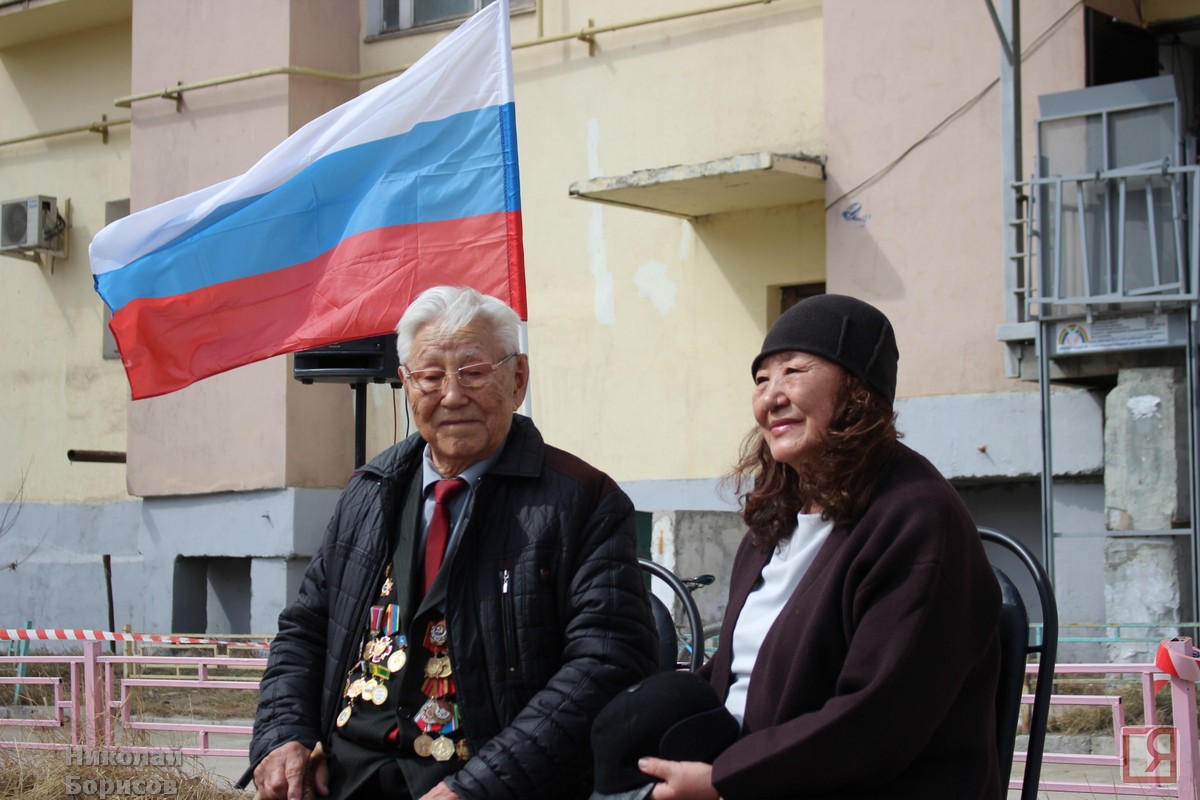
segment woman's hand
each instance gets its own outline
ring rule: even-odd
[[[710,764],[699,762],[681,762],[650,758],[643,758],[638,760],[638,767],[641,771],[662,781],[656,785],[650,796],[651,800],[719,800],[719,794],[712,784],[712,768]]]

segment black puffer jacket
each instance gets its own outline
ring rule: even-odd
[[[446,608],[464,729],[474,755],[447,783],[463,800],[572,796],[591,764],[589,737],[591,721],[612,695],[654,671],[657,639],[638,566],[632,504],[610,478],[573,456],[546,445],[530,419],[517,415],[499,460],[480,481],[448,577]],[[283,611],[264,675],[251,749],[253,764],[284,743],[296,740],[309,747],[331,733],[351,650],[357,643],[371,591],[379,582],[402,488],[419,465],[424,442],[414,435],[385,452],[355,474],[340,500],[321,547],[306,571],[297,601]]]

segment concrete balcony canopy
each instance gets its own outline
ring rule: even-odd
[[[700,163],[641,170],[625,175],[595,178],[574,183],[568,188],[571,197],[690,218],[757,208],[800,204],[824,199],[825,180],[823,163],[814,157],[757,152]]]
[[[1134,25],[1149,27],[1176,22],[1200,16],[1200,0],[1084,0],[1086,5],[1100,12],[1117,18]]]
[[[122,20],[129,20],[132,16],[132,0],[0,0],[0,50],[14,46],[43,40],[97,27]]]

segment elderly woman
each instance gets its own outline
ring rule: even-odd
[[[996,756],[994,707],[998,667],[999,592],[975,526],[956,492],[927,460],[897,441],[893,411],[898,355],[893,328],[880,310],[848,296],[822,295],[798,303],[774,324],[752,365],[755,430],[747,440],[736,473],[748,532],[735,558],[720,646],[704,673],[742,726],[742,737],[709,764],[642,759],[638,767],[661,781],[650,796],[655,800],[828,797],[993,800],[1000,795]]]

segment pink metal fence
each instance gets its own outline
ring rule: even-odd
[[[7,672],[6,666],[42,664],[66,666],[64,677],[0,677],[0,685],[50,686],[52,698],[44,705],[31,707],[33,716],[4,716],[0,708],[0,748],[117,750],[134,753],[168,752],[194,756],[247,757],[248,747],[215,747],[211,738],[218,733],[249,737],[252,726],[211,722],[171,722],[134,719],[130,693],[138,689],[174,688],[258,692],[258,680],[231,680],[212,676],[218,670],[236,669],[260,671],[265,667],[266,658],[234,658],[226,656],[184,656],[104,655],[102,641],[82,641],[82,655],[46,655],[0,656],[0,671]],[[1135,729],[1173,730],[1173,747],[1168,754],[1173,771],[1169,778],[1139,776],[1143,782],[1103,781],[1074,782],[1043,776],[1039,790],[1051,793],[1086,793],[1092,796],[1149,796],[1200,800],[1196,684],[1179,678],[1169,677],[1174,727],[1158,726],[1154,701],[1154,681],[1168,678],[1154,664],[1061,664],[1056,667],[1056,676],[1135,676],[1140,683],[1146,711],[1143,725]],[[1111,755],[1044,753],[1044,764],[1117,769],[1127,773],[1132,759],[1124,733],[1130,730],[1120,695],[1054,695],[1054,705],[1109,706],[1111,713],[1115,752]],[[194,745],[179,748],[127,744],[125,733],[132,731],[181,734],[194,738]],[[56,737],[5,739],[3,731],[16,728],[60,729],[64,734]],[[147,667],[183,667],[195,677],[149,677],[144,674]],[[1021,778],[1015,774],[1009,789],[1021,789]],[[1018,752],[1015,760],[1024,761],[1027,754]],[[1030,674],[1036,674],[1036,665],[1030,665]]]
[[[1060,664],[1055,667],[1056,676],[1136,676],[1140,683],[1145,712],[1144,725],[1127,727],[1122,698],[1118,695],[1053,695],[1051,703],[1058,706],[1084,706],[1107,705],[1111,708],[1114,754],[1070,754],[1045,751],[1042,764],[1113,768],[1121,772],[1116,780],[1063,781],[1047,778],[1044,770],[1039,790],[1052,793],[1082,793],[1091,796],[1131,796],[1176,797],[1182,800],[1200,800],[1200,777],[1197,772],[1200,756],[1198,745],[1196,686],[1194,682],[1165,675],[1155,664]],[[1153,775],[1138,771],[1137,759],[1128,747],[1131,730],[1143,736],[1154,731],[1170,732],[1172,747],[1161,754],[1163,763],[1170,766],[1170,775]],[[1169,680],[1173,727],[1159,726],[1155,704],[1155,681]],[[1008,788],[1019,790],[1023,782],[1014,776]],[[1027,753],[1017,752],[1014,760],[1025,761]],[[1037,665],[1029,665],[1028,673],[1035,676]],[[1033,695],[1025,695],[1023,702],[1032,703]]]
[[[222,734],[249,737],[251,725],[192,722],[143,721],[133,717],[131,693],[139,688],[160,689],[164,688],[258,691],[258,680],[226,680],[212,677],[215,670],[239,669],[261,671],[266,665],[266,658],[233,658],[225,656],[175,656],[103,655],[101,641],[84,641],[82,655],[50,656],[46,655],[0,656],[0,666],[23,664],[67,665],[65,677],[0,677],[0,685],[52,686],[53,700],[49,705],[28,707],[35,713],[29,717],[0,715],[0,728],[60,729],[64,735],[37,740],[0,738],[0,748],[68,750],[81,747],[91,750],[117,749],[124,752],[168,752],[194,756],[246,757],[249,748],[214,747],[212,736]],[[133,731],[182,734],[194,738],[193,746],[169,747],[129,744],[122,732]],[[146,667],[170,666],[196,673],[194,677],[143,677]],[[131,672],[118,681],[119,673]]]

